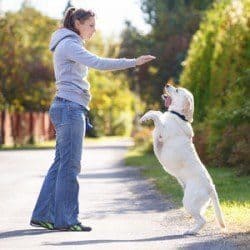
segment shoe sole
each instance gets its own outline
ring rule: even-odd
[[[45,223],[46,222],[42,222],[38,223],[40,222],[34,223],[36,222],[30,222],[30,225],[34,227],[38,227],[43,228],[50,230],[53,230],[54,228],[55,227],[52,228]],[[49,224],[51,224],[50,222]]]
[[[64,231],[73,232],[88,232],[92,231],[92,228],[85,229],[81,230],[77,230],[69,228],[54,228],[54,230],[62,231],[66,232]]]

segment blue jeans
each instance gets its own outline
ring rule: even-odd
[[[85,135],[85,111],[82,105],[56,97],[49,110],[50,117],[56,131],[56,149],[54,161],[49,170],[44,180],[35,208],[32,215],[32,220],[54,223],[55,227],[60,228],[69,227],[78,223],[79,204],[78,201],[79,186],[77,176],[80,172],[81,168],[82,142]]]

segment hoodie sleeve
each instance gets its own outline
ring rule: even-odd
[[[74,41],[67,41],[69,42],[65,44],[65,49],[67,58],[71,60],[85,65],[88,67],[100,70],[118,70],[130,68],[136,66],[136,59],[129,59],[123,58],[119,59],[105,58],[99,57],[96,55],[90,52],[78,43]]]

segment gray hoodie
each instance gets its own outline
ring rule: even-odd
[[[125,59],[127,58],[118,59],[102,58],[90,52],[84,48],[84,43],[80,36],[71,30],[65,28],[61,28],[54,32],[52,35],[50,43],[50,49],[53,53],[53,59],[56,82],[57,90],[56,96],[78,103],[89,109],[89,102],[91,98],[90,89],[90,85],[87,79],[88,71],[88,67],[100,70],[118,70],[135,67],[136,63],[136,59]]]

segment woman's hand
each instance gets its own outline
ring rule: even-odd
[[[137,58],[136,59],[136,66],[142,65],[150,61],[155,59],[156,57],[149,55],[145,55],[141,56]]]

